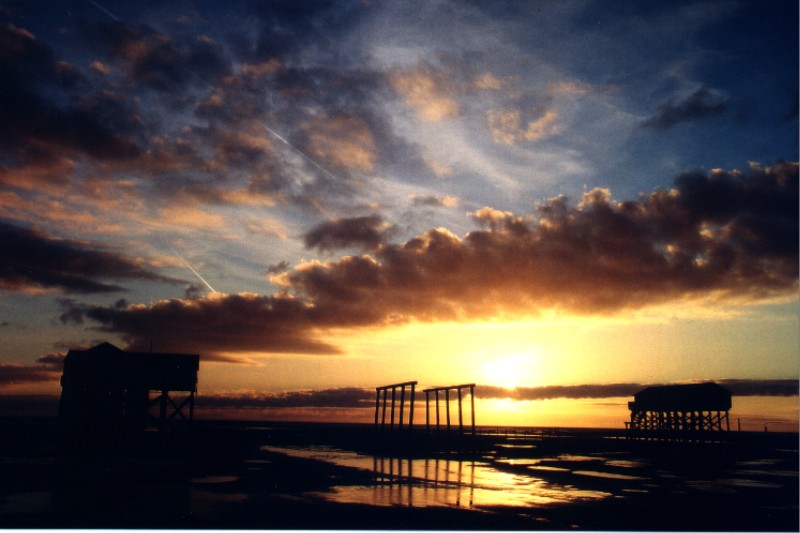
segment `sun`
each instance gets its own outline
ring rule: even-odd
[[[539,366],[540,356],[536,351],[532,350],[526,352],[507,354],[491,358],[480,365],[481,375],[486,384],[512,389],[520,386],[531,385],[538,381],[537,371]]]

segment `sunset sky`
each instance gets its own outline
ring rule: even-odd
[[[105,341],[127,349],[201,354],[198,404],[230,417],[370,418],[375,386],[417,379],[421,387],[477,382],[480,423],[623,426],[628,396],[645,385],[710,380],[728,384],[735,395],[733,416],[796,430],[798,359],[798,10],[797,1],[518,1],[160,2],[0,0],[0,415],[32,411],[57,397],[63,354]]]

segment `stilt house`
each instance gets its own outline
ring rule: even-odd
[[[732,395],[727,389],[713,382],[707,383],[648,387],[634,395],[634,401],[629,403],[631,420],[627,425],[629,438],[636,440],[647,440],[693,442],[720,441],[729,430],[729,411],[732,405]]]
[[[65,357],[61,381],[62,391],[59,407],[59,422],[66,431],[76,434],[84,431],[92,433],[136,433],[151,424],[163,429],[173,422],[192,421],[200,356],[185,354],[135,352],[124,351],[108,343],[103,343],[86,350],[70,350]]]

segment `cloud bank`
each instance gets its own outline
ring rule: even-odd
[[[36,361],[37,365],[4,364],[0,362],[0,389],[5,386],[26,383],[51,382],[60,379],[64,355],[56,353],[52,353],[39,357]]]
[[[306,390],[278,393],[237,392],[202,395],[198,397],[198,405],[210,409],[322,408],[374,408],[376,395],[375,389],[348,387],[344,388]],[[530,401],[560,399],[595,399],[629,397],[652,384],[632,383],[617,383],[535,387],[522,387],[511,389],[480,384],[475,387],[476,399],[509,399],[515,401]],[[798,381],[793,379],[751,380],[718,380],[717,383],[729,389],[734,396],[778,396],[789,397],[798,395]]]
[[[274,295],[240,294],[107,307],[73,305],[64,316],[86,318],[99,324],[106,332],[121,334],[132,347],[144,347],[155,334],[170,350],[206,352],[237,351],[337,353],[339,349],[318,338],[328,328],[378,326],[405,321],[476,320],[500,317],[533,316],[545,309],[584,315],[610,314],[674,301],[695,300],[754,302],[796,294],[798,282],[798,164],[788,163],[773,167],[727,172],[719,170],[679,175],[672,189],[658,190],[633,201],[616,202],[604,188],[587,192],[575,206],[562,196],[539,205],[537,214],[521,215],[484,208],[472,215],[481,228],[460,237],[443,228],[434,228],[401,244],[382,242],[384,222],[379,218],[347,219],[319,226],[306,241],[326,249],[359,245],[375,248],[371,255],[346,256],[330,262],[311,261],[272,276],[273,283],[283,284],[284,292]]]

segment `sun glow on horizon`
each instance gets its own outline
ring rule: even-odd
[[[511,353],[492,358],[479,365],[479,372],[482,382],[487,385],[493,385],[509,389],[514,389],[521,386],[532,386],[538,383],[536,376],[540,374],[542,355],[541,351],[534,346],[524,352]]]

